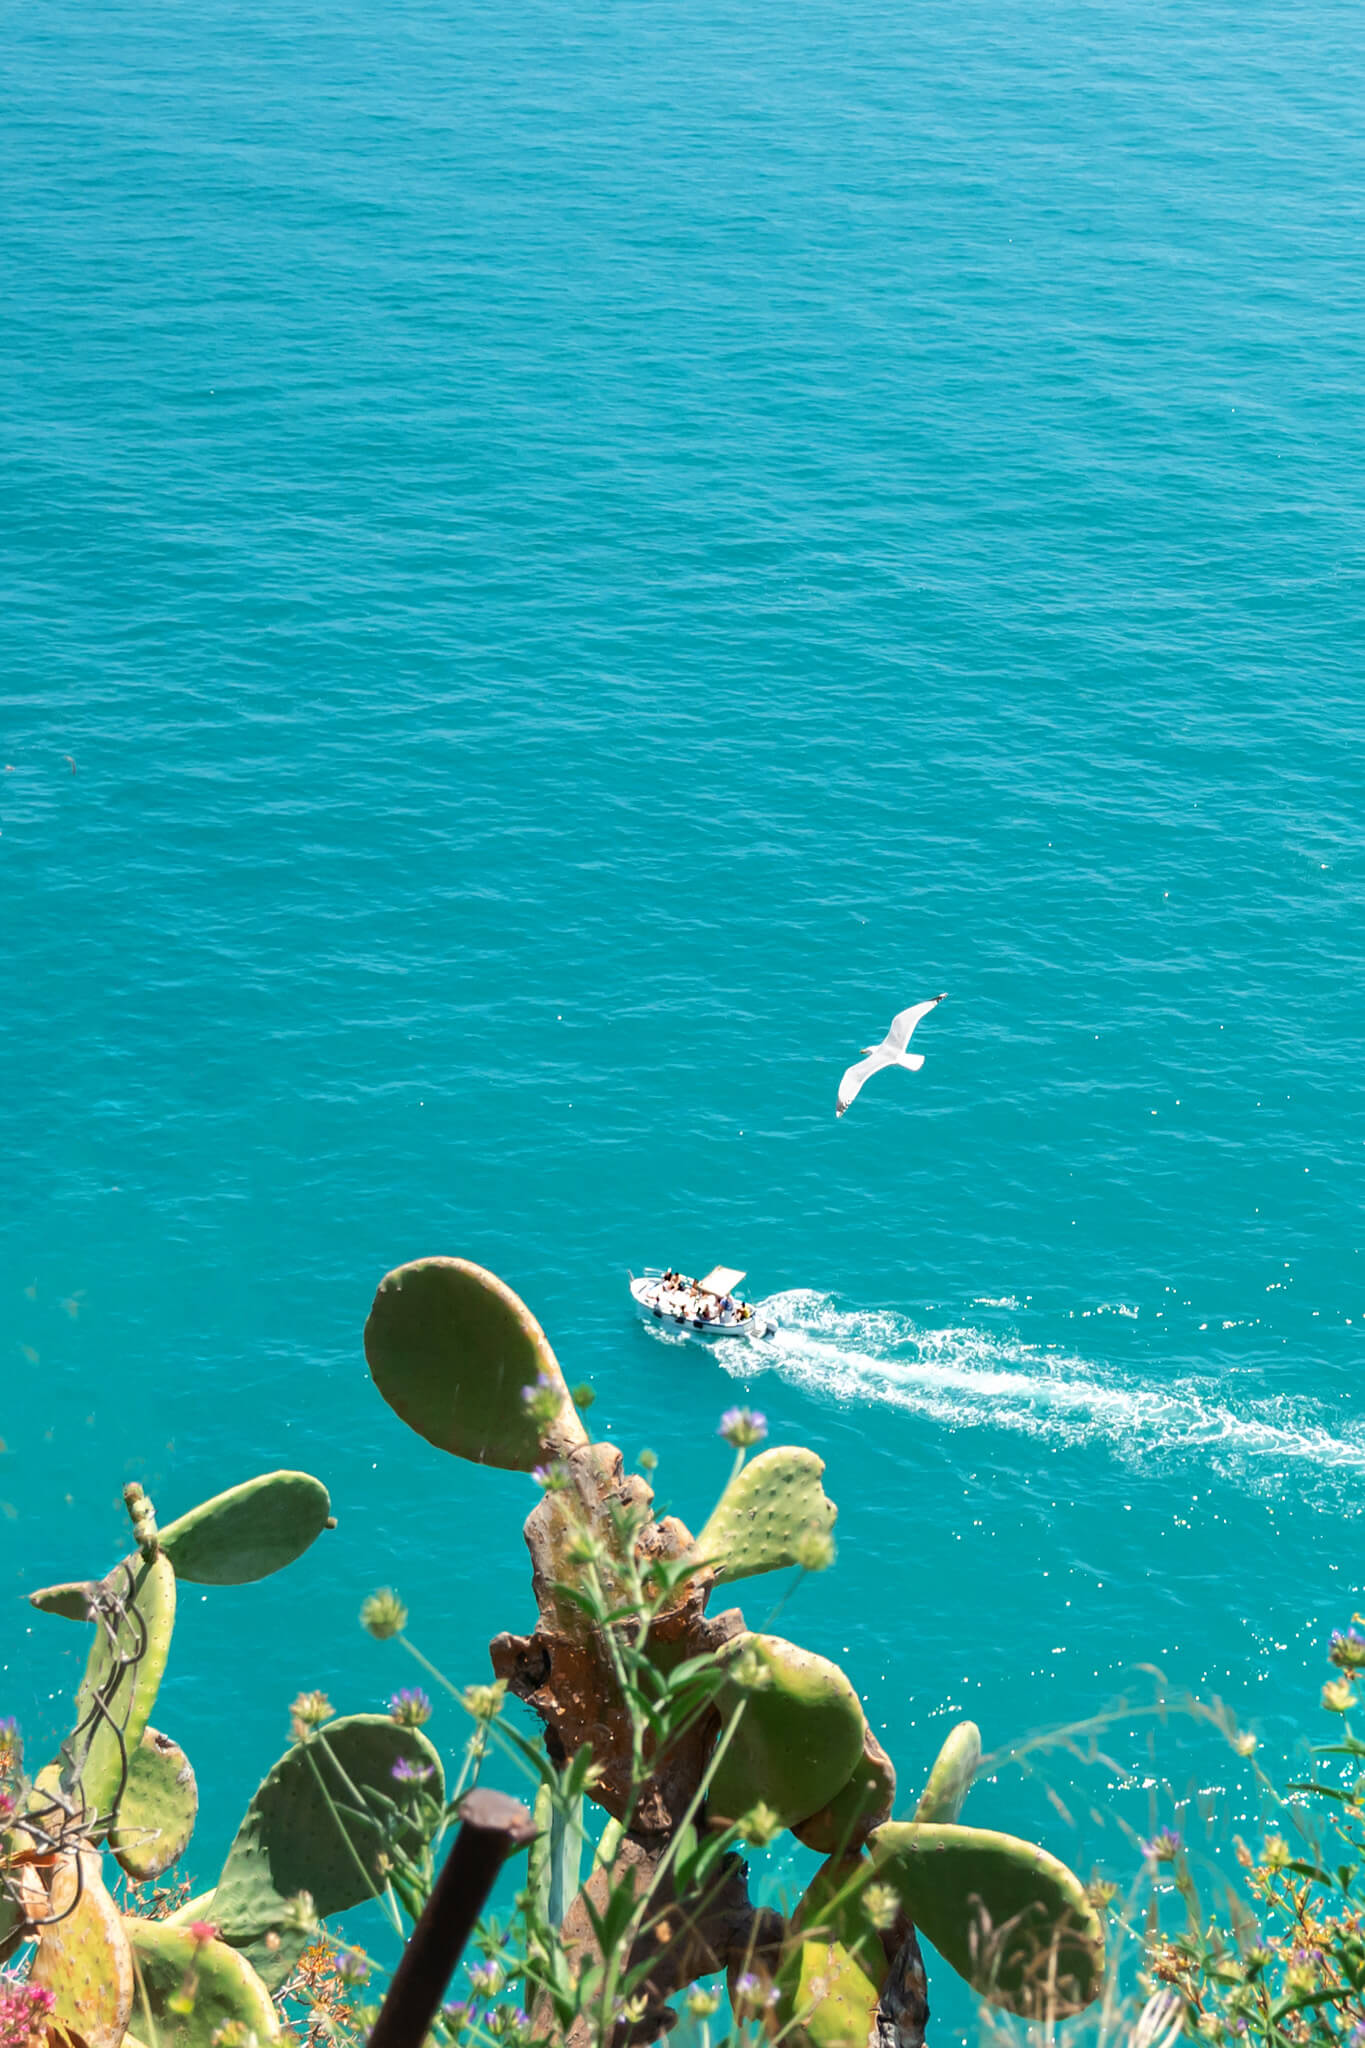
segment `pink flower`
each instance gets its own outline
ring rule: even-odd
[[[202,1946],[217,1939],[220,1931],[216,1924],[200,1920],[189,1924],[187,1931],[193,1943],[197,1946]]]
[[[25,2048],[29,2037],[54,2006],[54,1994],[45,1988],[26,1985],[0,1973],[0,2048]]]

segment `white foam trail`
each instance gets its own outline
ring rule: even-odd
[[[775,1338],[761,1343],[714,1346],[716,1361],[734,1376],[751,1378],[759,1361],[789,1381],[843,1402],[886,1405],[965,1428],[993,1427],[1069,1444],[1103,1442],[1128,1461],[1197,1450],[1212,1454],[1215,1463],[1268,1479],[1288,1466],[1365,1473],[1365,1423],[1338,1433],[1328,1428],[1311,1402],[1279,1395],[1230,1406],[1221,1382],[1187,1377],[1164,1384],[1140,1381],[1079,1356],[1041,1350],[1018,1339],[968,1326],[922,1328],[898,1313],[845,1311],[819,1293],[795,1289],[761,1304],[779,1325]]]

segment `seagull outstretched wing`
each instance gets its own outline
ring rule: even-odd
[[[883,1066],[893,1063],[893,1056],[887,1054],[884,1047],[846,1070],[839,1083],[837,1098],[836,1115],[842,1117],[855,1099],[868,1078]]]
[[[940,995],[898,1013],[893,1019],[884,1045],[895,1053],[904,1053],[919,1022],[946,997]]]

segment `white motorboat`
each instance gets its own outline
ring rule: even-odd
[[[642,1314],[661,1325],[686,1330],[708,1339],[742,1336],[772,1337],[777,1327],[734,1291],[745,1276],[741,1270],[716,1267],[698,1281],[673,1271],[649,1268],[640,1277],[630,1275],[630,1292]]]

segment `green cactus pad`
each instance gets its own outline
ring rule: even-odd
[[[782,1446],[765,1451],[746,1463],[727,1487],[694,1547],[699,1561],[714,1567],[725,1582],[797,1564],[801,1538],[827,1536],[838,1511],[820,1486],[825,1463],[813,1452],[802,1447]]]
[[[878,1873],[873,1860],[863,1851],[850,1856],[830,1856],[813,1875],[793,1917],[793,1931],[805,1937],[820,1937],[837,1942],[855,1959],[863,1973],[880,1987],[889,1969],[879,1934],[866,1918],[862,1906],[862,1893]]]
[[[295,1744],[271,1770],[254,1796],[225,1862],[213,1900],[213,1916],[224,1939],[245,1952],[271,1988],[286,1975],[292,1961],[290,1941],[271,1951],[265,1937],[290,1925],[290,1902],[306,1890],[319,1917],[340,1912],[382,1892],[383,1833],[366,1801],[395,1801],[406,1815],[415,1813],[418,1804],[392,1776],[400,1759],[432,1772],[422,1789],[438,1806],[445,1794],[438,1752],[419,1729],[400,1726],[384,1714],[359,1714],[332,1721],[306,1744]],[[409,1818],[399,1831],[399,1846],[410,1855],[420,1850],[425,1838],[421,1825]]]
[[[825,1855],[846,1855],[858,1848],[872,1828],[889,1817],[894,1804],[897,1780],[894,1766],[870,1729],[865,1729],[865,1748],[846,1784],[829,1804],[795,1826],[794,1831],[803,1844]]]
[[[726,1644],[718,1656],[726,1674],[716,1702],[724,1723],[739,1704],[744,1709],[711,1784],[708,1801],[712,1816],[736,1820],[761,1800],[789,1827],[825,1806],[847,1782],[864,1750],[864,1716],[852,1684],[836,1665],[775,1636],[746,1633]]]
[[[87,1831],[95,1832],[109,1820],[125,1776],[125,1757],[138,1747],[157,1695],[170,1646],[175,1614],[175,1576],[168,1559],[158,1553],[147,1559],[136,1551],[93,1589],[92,1598],[100,1614],[76,1703],[76,1728],[56,1759],[39,1774],[29,1798],[30,1811],[40,1814],[54,1788],[81,1816]]]
[[[4,1889],[0,1889],[0,1964],[6,1963],[24,1939],[26,1923],[17,1903]]]
[[[1080,2011],[1099,1994],[1104,1964],[1103,1929],[1081,1883],[1066,1866],[1042,1848],[1001,1833],[948,1824],[891,1822],[876,1830],[868,1842],[878,1878],[895,1887],[911,1920],[981,1997],[1028,2018],[1063,2017]]]
[[[162,1925],[185,1927],[196,1921],[206,1921],[217,1925],[217,1917],[214,1909],[215,1891],[211,1889],[193,1896],[183,1905],[167,1915]]]
[[[880,1938],[862,1916],[858,1902],[862,1888],[874,1872],[867,1857],[828,1860],[813,1876],[792,1923],[795,1939],[783,1959],[776,1981],[780,1999],[774,2015],[779,2033],[790,2025],[793,2031],[783,2037],[802,2048],[865,2048],[872,2030],[881,1989],[889,1970]]]
[[[38,1947],[27,1981],[52,1993],[53,2003],[48,2024],[60,2032],[77,2035],[87,2048],[120,2048],[133,2006],[134,1972],[129,1944],[120,1915],[102,1881],[99,1854],[86,1849],[79,1853],[79,1874],[75,1855],[64,1856],[54,1870],[47,1914],[37,1927]]]
[[[330,1502],[326,1487],[304,1472],[278,1471],[241,1483],[194,1508],[160,1532],[160,1545],[180,1579],[208,1585],[240,1584],[258,1580],[288,1565],[308,1549],[330,1520]]]
[[[975,1723],[967,1721],[956,1726],[943,1744],[915,1809],[914,1820],[922,1822],[956,1823],[980,1761],[981,1753],[980,1731]]]
[[[97,1590],[98,1582],[71,1582],[35,1590],[27,1595],[29,1601],[38,1611],[81,1622],[89,1621],[91,1604]]]
[[[221,1939],[197,1944],[186,1929],[139,1919],[126,1919],[124,1924],[137,1968],[137,1987],[131,2025],[140,2039],[157,2042],[157,2048],[210,2048],[219,2030],[237,2023],[263,2045],[280,2040],[280,2023],[267,1989],[246,1958]],[[178,2009],[192,1999],[189,2012]]]
[[[550,1345],[534,1316],[509,1287],[487,1270],[459,1258],[427,1258],[399,1267],[381,1281],[364,1331],[365,1352],[373,1378],[384,1399],[409,1426],[434,1445],[468,1459],[507,1469],[529,1471],[549,1458],[563,1456],[588,1440]],[[529,1413],[521,1392],[543,1375],[559,1405],[553,1420],[541,1425]]]
[[[129,1775],[109,1841],[117,1861],[128,1876],[140,1882],[156,1877],[177,1861],[190,1841],[197,1813],[198,1795],[194,1772],[183,1750],[168,1737],[147,1726],[129,1761]]]
[[[837,1941],[814,1936],[799,1939],[791,1948],[777,1980],[779,2003],[773,2016],[783,2041],[795,2048],[866,2048],[876,2017],[881,1979],[869,1976],[858,1957]]]

